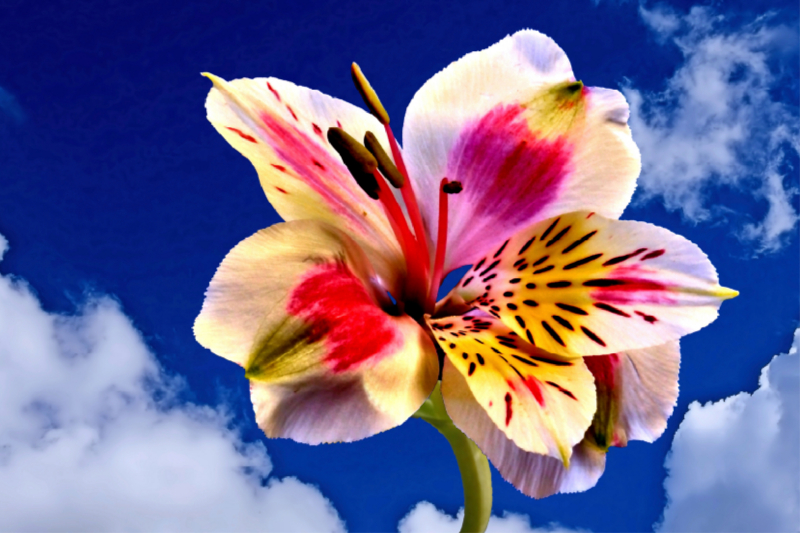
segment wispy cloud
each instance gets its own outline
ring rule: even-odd
[[[758,388],[753,394],[741,393],[717,402],[705,404],[692,403],[676,434],[665,465],[669,472],[665,485],[668,501],[661,524],[655,529],[660,532],[675,531],[796,531],[800,520],[800,487],[797,482],[800,469],[800,346],[800,329],[788,354],[778,355],[762,370]]]
[[[800,151],[797,108],[785,102],[781,88],[790,84],[796,90],[797,31],[794,25],[785,25],[769,14],[740,25],[706,7],[694,7],[685,15],[663,5],[649,9],[640,4],[639,11],[642,19],[658,41],[666,46],[676,46],[683,56],[683,62],[660,92],[644,92],[630,85],[623,89],[631,105],[631,126],[634,137],[642,152],[643,167],[638,198],[640,202],[660,197],[668,209],[680,211],[691,222],[727,220],[738,237],[753,244],[756,252],[768,252],[781,249],[799,220],[792,200],[799,193],[793,184],[795,172],[791,167]],[[720,201],[720,194],[732,191],[745,196],[746,212]]]
[[[292,478],[267,478],[273,466],[261,443],[245,443],[229,425],[224,409],[181,403],[177,399],[183,385],[180,379],[165,375],[140,335],[115,301],[106,297],[92,299],[77,315],[65,316],[46,312],[25,283],[9,276],[0,276],[0,493],[0,531],[344,531],[344,525],[328,500],[315,488]],[[8,242],[0,235],[0,260]]]

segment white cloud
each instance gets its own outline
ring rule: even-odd
[[[693,222],[750,218],[750,222],[736,222],[732,228],[741,239],[752,242],[759,253],[778,250],[790,237],[799,217],[791,202],[798,191],[784,182],[796,173],[788,166],[800,151],[797,109],[781,101],[777,93],[786,80],[796,79],[797,29],[780,24],[767,14],[737,28],[725,17],[715,15],[708,7],[694,7],[684,16],[665,6],[648,9],[640,5],[640,16],[659,42],[675,44],[685,59],[660,92],[643,92],[631,86],[623,89],[631,105],[631,126],[634,137],[642,152],[643,168],[639,201],[660,197],[668,209],[681,211],[686,219]],[[737,213],[729,206],[721,205],[713,192],[731,189],[755,198],[744,213]]]
[[[9,276],[0,276],[0,505],[0,531],[344,531],[344,525],[328,500],[315,488],[292,478],[264,480],[273,467],[261,443],[245,443],[229,425],[223,409],[179,403],[176,398],[183,385],[180,379],[165,376],[139,334],[114,300],[105,297],[93,299],[74,317],[46,313],[25,283]],[[8,244],[0,235],[0,259]]]
[[[668,501],[661,524],[656,527],[656,531],[777,531],[797,531],[800,520],[800,368],[799,360],[800,332],[798,328],[790,353],[776,356],[762,371],[758,388],[753,394],[741,393],[723,400],[703,405],[692,403],[676,434],[665,465],[669,472],[665,484]]]
[[[399,523],[398,527],[399,533],[458,533],[465,513],[462,508],[455,518],[439,510],[431,503],[424,501],[417,504]],[[580,529],[576,530],[564,528],[558,524],[552,523],[540,528],[531,528],[528,516],[505,512],[502,518],[492,514],[487,528],[486,533],[586,533],[589,531]]]

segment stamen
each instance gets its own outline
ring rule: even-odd
[[[411,233],[401,208],[390,189],[378,170],[374,170],[374,176],[379,188],[379,198],[385,213],[400,244],[405,258],[408,275],[408,284],[405,299],[413,298],[415,294],[425,296],[427,272],[418,255],[418,249],[414,237]]]
[[[414,192],[411,189],[410,183],[400,189],[417,239],[421,255],[427,268],[430,264],[430,254],[420,213]],[[408,180],[409,176],[402,157],[398,144],[390,127],[387,122],[384,126],[397,167],[401,174]]]
[[[383,124],[388,124],[390,120],[388,114],[382,105],[376,93],[371,86],[358,65],[354,62],[351,66],[351,73],[354,83],[362,98],[372,114]]]
[[[367,149],[352,137],[340,128],[329,128],[327,134],[328,141],[339,154],[351,174],[362,189],[373,199],[379,199],[379,185],[374,175],[378,167],[377,161]]]
[[[405,177],[399,171],[395,165],[383,149],[376,137],[373,133],[368,131],[365,135],[364,142],[365,146],[375,158],[382,173],[391,184],[396,188],[402,188],[405,183]]]
[[[447,178],[443,178],[440,184],[439,205],[438,228],[436,254],[432,278],[428,298],[428,309],[433,309],[443,274],[443,267],[446,251],[447,232],[449,204],[448,199],[448,194],[456,194],[462,191],[462,186],[460,182],[456,181],[449,182]]]

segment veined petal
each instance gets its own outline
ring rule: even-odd
[[[606,454],[584,440],[573,447],[569,467],[565,467],[560,459],[523,450],[505,435],[492,420],[471,390],[466,378],[446,358],[443,372],[442,389],[448,414],[456,425],[464,431],[480,448],[505,479],[526,495],[537,498],[543,498],[559,492],[566,493],[584,491],[594,486],[604,471]]]
[[[390,225],[379,203],[373,200],[359,187],[325,136],[329,127],[340,127],[356,138],[361,140],[367,130],[372,131],[384,146],[389,146],[382,125],[368,113],[348,103],[276,78],[239,79],[228,82],[212,75],[206,75],[215,83],[206,100],[207,117],[219,133],[237,150],[250,160],[256,169],[263,189],[278,213],[287,221],[309,219],[324,221],[347,232],[364,249],[373,265],[384,278],[395,276],[404,266],[400,249]]]
[[[680,353],[678,341],[673,341],[658,346],[606,355],[586,357],[584,361],[594,376],[598,394],[598,406],[587,438],[603,451],[610,446],[625,446],[630,439],[652,442],[662,434],[677,402]]]
[[[575,81],[567,56],[551,39],[535,31],[525,29],[480,52],[468,54],[431,78],[415,95],[407,111],[403,129],[404,154],[428,227],[436,227],[438,204],[434,193],[442,177],[462,182],[463,192],[450,198],[446,270],[473,262],[516,230],[559,213],[587,209],[616,219],[630,201],[640,169],[640,157],[627,125],[628,105],[618,91],[586,87]]]
[[[551,455],[568,464],[573,446],[582,439],[596,407],[593,379],[581,358],[565,359],[542,351],[521,340],[517,335],[499,321],[477,310],[462,316],[427,320],[439,344],[446,354],[446,367],[463,376],[471,395],[499,430],[518,447],[525,451]],[[468,399],[456,388],[451,390],[448,375],[444,375],[442,389],[445,405],[449,413],[452,406]],[[467,416],[455,424],[478,444],[479,429]]]
[[[426,333],[410,316],[389,314],[391,303],[358,245],[337,228],[315,221],[296,221],[273,226],[242,241],[226,256],[209,285],[201,313],[195,321],[195,335],[200,344],[244,367],[253,387],[253,400],[258,423],[269,437],[285,437],[308,443],[357,440],[399,425],[418,409],[436,383],[438,368],[435,348]]]
[[[477,262],[454,291],[461,299],[498,317],[523,338],[548,352],[564,355],[598,355],[663,344],[700,329],[714,320],[721,302],[739,293],[719,286],[716,272],[705,254],[693,243],[665,229],[641,222],[611,220],[590,212],[576,212],[543,221],[518,233]]]

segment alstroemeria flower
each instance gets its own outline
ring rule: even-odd
[[[361,439],[401,424],[421,406],[441,375],[444,403],[455,424],[478,444],[504,477],[533,496],[589,488],[602,471],[606,449],[633,439],[653,440],[664,428],[677,394],[678,338],[711,323],[722,300],[736,293],[719,286],[713,266],[694,244],[666,230],[643,223],[617,220],[633,194],[641,162],[627,125],[628,105],[618,91],[585,87],[575,80],[565,54],[550,38],[524,30],[483,51],[467,55],[434,76],[415,95],[405,115],[402,158],[382,110],[374,111],[381,119],[347,103],[274,78],[224,81],[216,77],[207,101],[208,118],[225,139],[253,163],[269,201],[285,220],[240,242],[223,261],[212,280],[194,330],[199,343],[246,368],[258,424],[269,437],[284,437],[311,444]],[[359,168],[344,132],[367,143],[374,154],[389,152],[401,175],[394,193],[373,162]],[[443,275],[462,265],[474,265],[446,299],[433,305]]]

